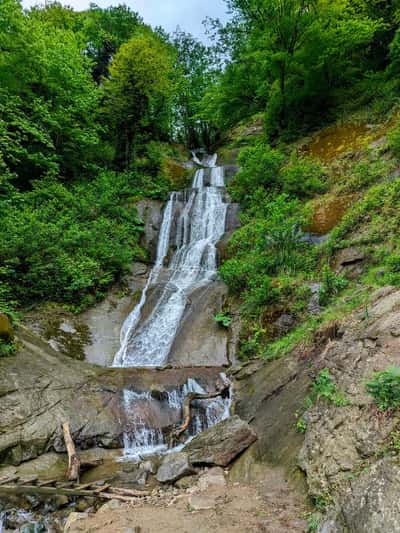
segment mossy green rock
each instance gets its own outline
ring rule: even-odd
[[[0,338],[6,341],[8,341],[12,340],[13,336],[13,329],[10,320],[6,314],[0,312]]]

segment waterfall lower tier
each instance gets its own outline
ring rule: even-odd
[[[139,458],[168,451],[168,438],[172,428],[180,424],[182,420],[182,410],[185,399],[190,393],[206,394],[206,390],[194,379],[190,378],[183,386],[165,391],[156,391],[136,392],[132,390],[125,389],[123,393],[124,408],[126,417],[126,423],[124,437],[125,458]],[[220,397],[203,400],[193,400],[192,405],[192,416],[189,427],[183,435],[185,443],[198,434],[228,417],[231,401],[230,394],[226,397]],[[226,383],[226,377],[222,373],[221,381]]]

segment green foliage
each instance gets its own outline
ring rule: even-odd
[[[302,417],[300,417],[297,421],[296,426],[296,430],[298,433],[305,434],[307,430],[307,424],[306,420]]]
[[[311,261],[304,260],[309,245],[301,240],[301,233],[298,229],[298,223],[304,215],[302,205],[295,200],[291,200],[285,195],[270,197],[260,195],[257,204],[249,209],[243,219],[249,222],[234,233],[229,245],[230,258],[224,262],[220,269],[221,276],[233,293],[240,294],[243,300],[242,310],[249,315],[257,315],[264,306],[276,303],[296,293],[296,284],[292,283],[290,276],[303,271],[310,267]],[[255,217],[251,216],[254,210]]]
[[[321,399],[324,399],[338,407],[349,405],[349,400],[347,400],[343,393],[338,390],[337,386],[332,377],[328,369],[326,368],[320,372],[313,384],[311,392],[309,398],[309,404],[311,405]]]
[[[290,196],[303,199],[311,197],[326,190],[324,169],[318,162],[310,158],[298,158],[295,153],[288,161],[282,152],[263,142],[259,142],[255,145],[241,150],[238,160],[241,169],[236,176],[230,189],[234,200],[247,207],[254,201],[255,197],[261,190],[284,193]]]
[[[207,121],[202,120],[200,104],[205,92],[214,82],[218,68],[212,48],[204,44],[178,28],[170,40],[177,52],[176,87],[175,108],[176,113],[174,126],[177,130],[179,140],[190,148],[197,148],[201,146],[210,147],[215,139],[216,132]]]
[[[110,78],[106,80],[104,88],[105,96],[105,113],[110,122],[115,139],[116,149],[119,165],[125,169],[129,169],[136,158],[140,153],[140,146],[150,139],[146,132],[151,131],[151,139],[163,140],[167,138],[170,131],[171,107],[173,87],[172,79],[174,54],[172,49],[153,33],[144,30],[135,35],[126,43],[121,46],[110,67]]]
[[[390,132],[389,137],[389,146],[392,150],[398,160],[400,157],[400,124],[399,124]]]
[[[297,346],[301,343],[307,344],[312,342],[313,336],[319,324],[318,319],[311,317],[288,334],[266,345],[261,353],[262,357],[268,360],[274,360],[283,357],[288,354]]]
[[[376,373],[371,381],[366,384],[366,388],[368,392],[374,399],[377,405],[380,410],[397,409],[400,405],[400,368],[391,368],[385,371]]]
[[[221,312],[214,316],[214,318],[215,322],[225,328],[229,328],[232,323],[232,317],[225,313]]]
[[[386,180],[391,171],[391,164],[383,159],[376,159],[376,154],[373,154],[373,156],[356,164],[352,169],[350,176],[346,182],[340,186],[340,190],[347,193],[358,192],[363,190],[382,180]]]
[[[143,257],[143,252],[137,245],[142,225],[136,214],[134,205],[129,205],[129,197],[136,192],[133,176],[105,172],[89,183],[78,183],[69,189],[54,180],[37,182],[30,193],[14,193],[11,199],[1,201],[0,218],[2,229],[0,236],[0,263],[4,265],[0,273],[0,283],[13,287],[13,296],[21,303],[47,299],[72,304],[77,306],[89,304],[119,276],[126,271],[134,258]]]
[[[386,68],[390,42],[393,38],[396,25],[393,9],[388,11],[387,20],[383,20],[378,10],[362,9],[349,0],[320,1],[286,0],[278,2],[274,0],[230,0],[229,5],[233,13],[233,19],[223,28],[217,26],[217,48],[224,58],[229,52],[231,61],[222,72],[216,85],[211,87],[203,99],[203,112],[209,121],[225,129],[256,112],[265,111],[266,132],[271,138],[296,136],[318,124],[351,91],[355,92],[360,82],[369,76],[372,71]],[[392,57],[394,61],[397,56],[397,47],[393,46]]]
[[[301,198],[309,198],[317,194],[326,192],[327,188],[325,182],[325,171],[321,164],[314,159],[305,157],[299,158],[294,154],[289,163],[282,170],[282,190],[286,193]]]
[[[316,533],[318,532],[323,518],[321,513],[319,512],[314,512],[316,513],[312,513],[308,516],[307,523],[307,533]]]
[[[331,298],[337,295],[348,286],[348,280],[344,277],[335,273],[330,269],[328,265],[324,265],[322,272],[322,285],[319,292],[319,300],[320,304],[324,306],[328,304]]]
[[[241,169],[235,178],[230,190],[234,201],[240,202],[243,207],[248,207],[254,196],[260,189],[278,191],[278,179],[279,173],[285,161],[284,155],[277,150],[260,141],[256,146],[242,149],[238,158],[238,163]]]

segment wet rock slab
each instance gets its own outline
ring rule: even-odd
[[[208,390],[214,390],[221,368],[169,369],[161,371],[154,369],[104,369],[71,359],[56,352],[28,330],[22,327],[18,331],[20,349],[16,357],[0,359],[0,463],[18,464],[50,451],[65,452],[61,426],[64,421],[69,421],[74,440],[78,448],[85,449],[99,446],[109,448],[121,448],[123,444],[124,416],[122,396],[125,388],[146,392],[157,386],[158,390],[167,390],[184,385],[189,377],[197,379]]]
[[[227,466],[242,452],[258,439],[254,430],[244,421],[237,416],[233,416],[223,421],[206,431],[198,435],[188,444],[184,448],[184,452],[188,453],[189,461],[193,464],[208,464],[222,466]]]

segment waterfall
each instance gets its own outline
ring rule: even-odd
[[[224,167],[216,167],[217,156],[206,156],[201,163],[194,155],[194,161],[204,167],[196,171],[191,188],[183,194],[172,193],[165,208],[158,243],[156,260],[138,304],[123,324],[120,336],[121,346],[112,364],[116,367],[160,367],[165,366],[183,316],[193,291],[212,282],[217,275],[217,258],[216,245],[225,232],[227,205],[224,200]],[[123,390],[123,404],[126,421],[124,431],[124,458],[136,458],[169,451],[167,439],[161,428],[170,428],[182,422],[184,400],[189,393],[206,394],[206,390],[197,380],[189,378],[184,385],[155,394],[150,391],[140,392],[129,389]],[[211,427],[229,416],[231,397],[230,393],[227,398],[218,397],[213,399],[194,400],[191,405],[191,421],[183,436],[187,442],[197,434]],[[143,311],[148,300],[149,290],[157,286],[159,295],[149,315],[143,318]],[[175,250],[167,265],[166,261],[173,243]],[[220,378],[226,383],[226,376],[221,374]],[[173,227],[176,233],[173,240]]]
[[[210,166],[210,185],[205,185],[205,169],[198,169],[193,180],[192,188],[177,221],[176,242],[176,250],[171,259],[168,268],[163,268],[171,243],[171,231],[174,221],[177,193],[172,193],[165,210],[159,239],[156,262],[138,305],[128,317],[121,330],[121,347],[115,357],[113,366],[124,367],[160,367],[165,366],[181,320],[189,300],[189,295],[196,289],[209,283],[215,278],[217,269],[216,254],[216,245],[225,232],[227,205],[224,201],[224,167],[216,167],[216,155],[206,157],[201,164]],[[163,270],[163,289],[151,313],[145,320],[141,321],[142,311],[146,302],[149,289],[156,284],[159,278]]]
[[[188,394],[192,392],[206,394],[205,390],[195,379],[189,378],[183,386],[165,392],[162,399],[155,399],[150,391],[140,393],[129,390],[124,390],[123,397],[125,414],[127,418],[126,428],[124,434],[124,458],[138,459],[146,456],[168,451],[168,442],[161,429],[156,427],[153,410],[157,412],[161,409],[175,415],[176,420],[181,420],[183,403]],[[211,399],[193,401],[192,408],[192,419],[186,434],[186,443],[199,433],[213,426],[229,416],[231,400],[229,394],[228,398],[219,397]],[[226,381],[226,376],[221,374],[222,381]],[[174,450],[180,449],[183,445],[178,445]]]

